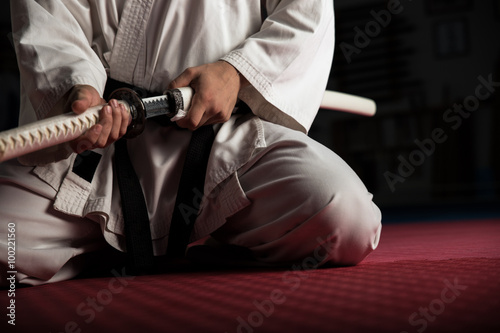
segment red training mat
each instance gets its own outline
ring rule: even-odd
[[[24,288],[16,290],[16,327],[7,325],[8,316],[2,315],[0,324],[1,332],[215,332],[298,332],[500,332],[500,283],[500,220],[399,224],[384,226],[380,247],[358,266],[310,270],[276,269],[201,270],[131,278],[116,271],[108,277],[75,280],[37,287]],[[6,311],[5,290],[1,307]]]

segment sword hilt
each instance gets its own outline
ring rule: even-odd
[[[80,114],[76,114],[72,112],[44,119],[2,132],[0,134],[0,162],[1,162],[40,150],[76,139],[99,121],[99,114],[104,105],[98,105],[90,108]],[[129,126],[132,133],[129,137],[133,137],[142,132],[141,126],[145,122],[144,113],[144,109],[141,109],[141,100],[136,93],[131,90],[132,94],[124,89],[119,89],[113,98],[122,97],[117,101],[124,105],[131,116],[132,114],[132,122]]]
[[[46,148],[75,139],[99,121],[99,113],[103,105],[90,108],[81,114],[68,113],[53,117],[48,118],[5,131],[0,133],[0,162]]]
[[[135,91],[131,89],[127,88],[121,88],[114,91],[110,94],[110,99],[116,99],[122,102],[126,102],[126,106],[129,111],[131,118],[131,122],[127,128],[127,132],[123,137],[129,139],[135,137],[142,133],[144,129],[146,120],[146,110],[143,101]]]
[[[98,123],[100,111],[104,105],[100,105],[91,108],[80,114],[68,113],[48,118],[15,128],[0,133],[0,162],[4,161],[76,139],[91,127]],[[155,97],[142,100],[134,90],[126,88],[120,88],[109,96],[125,106],[132,118],[127,130],[126,138],[134,138],[144,130],[146,117],[155,116],[155,112],[148,116],[148,101],[155,101]],[[193,92],[190,87],[168,90],[163,97],[166,104],[159,105],[165,110],[157,114],[165,114],[171,118],[181,109],[188,109]],[[152,112],[158,105],[150,106]]]
[[[142,99],[136,91],[128,88],[121,88],[114,91],[110,94],[110,99],[116,99],[122,102],[126,102],[132,119],[130,124],[124,137],[128,139],[133,138],[142,133],[145,127],[146,118],[155,116],[159,114],[165,115],[169,118],[172,118],[179,110],[183,110],[189,108],[193,92],[192,88],[188,87],[184,87],[182,88],[167,90],[160,100],[153,98],[148,98]],[[162,110],[158,114],[157,109]]]

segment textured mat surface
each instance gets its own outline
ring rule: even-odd
[[[379,249],[357,267],[327,268],[303,271],[291,267],[283,269],[257,269],[179,272],[161,275],[130,278],[116,270],[108,277],[76,280],[38,287],[18,289],[16,293],[16,326],[3,329],[7,321],[3,315],[0,332],[247,332],[500,332],[500,220],[447,223],[417,223],[385,226]]]

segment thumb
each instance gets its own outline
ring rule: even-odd
[[[72,111],[75,113],[80,114],[90,108],[91,104],[91,99],[85,96],[82,97],[72,102],[71,107]]]
[[[190,86],[189,85],[197,75],[197,72],[195,68],[189,68],[185,70],[169,84],[168,89],[173,89]]]
[[[84,112],[91,107],[101,104],[106,103],[100,96],[96,89],[91,86],[85,85],[80,85],[73,88],[68,99],[68,103],[72,111],[78,114],[80,114]]]

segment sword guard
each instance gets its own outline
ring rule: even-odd
[[[132,119],[130,124],[127,129],[127,132],[124,136],[124,138],[129,139],[134,138],[143,132],[144,128],[145,128],[146,116],[145,106],[142,100],[139,96],[134,90],[127,88],[121,88],[114,91],[110,94],[110,99],[115,99],[126,102],[129,109],[130,115]]]

